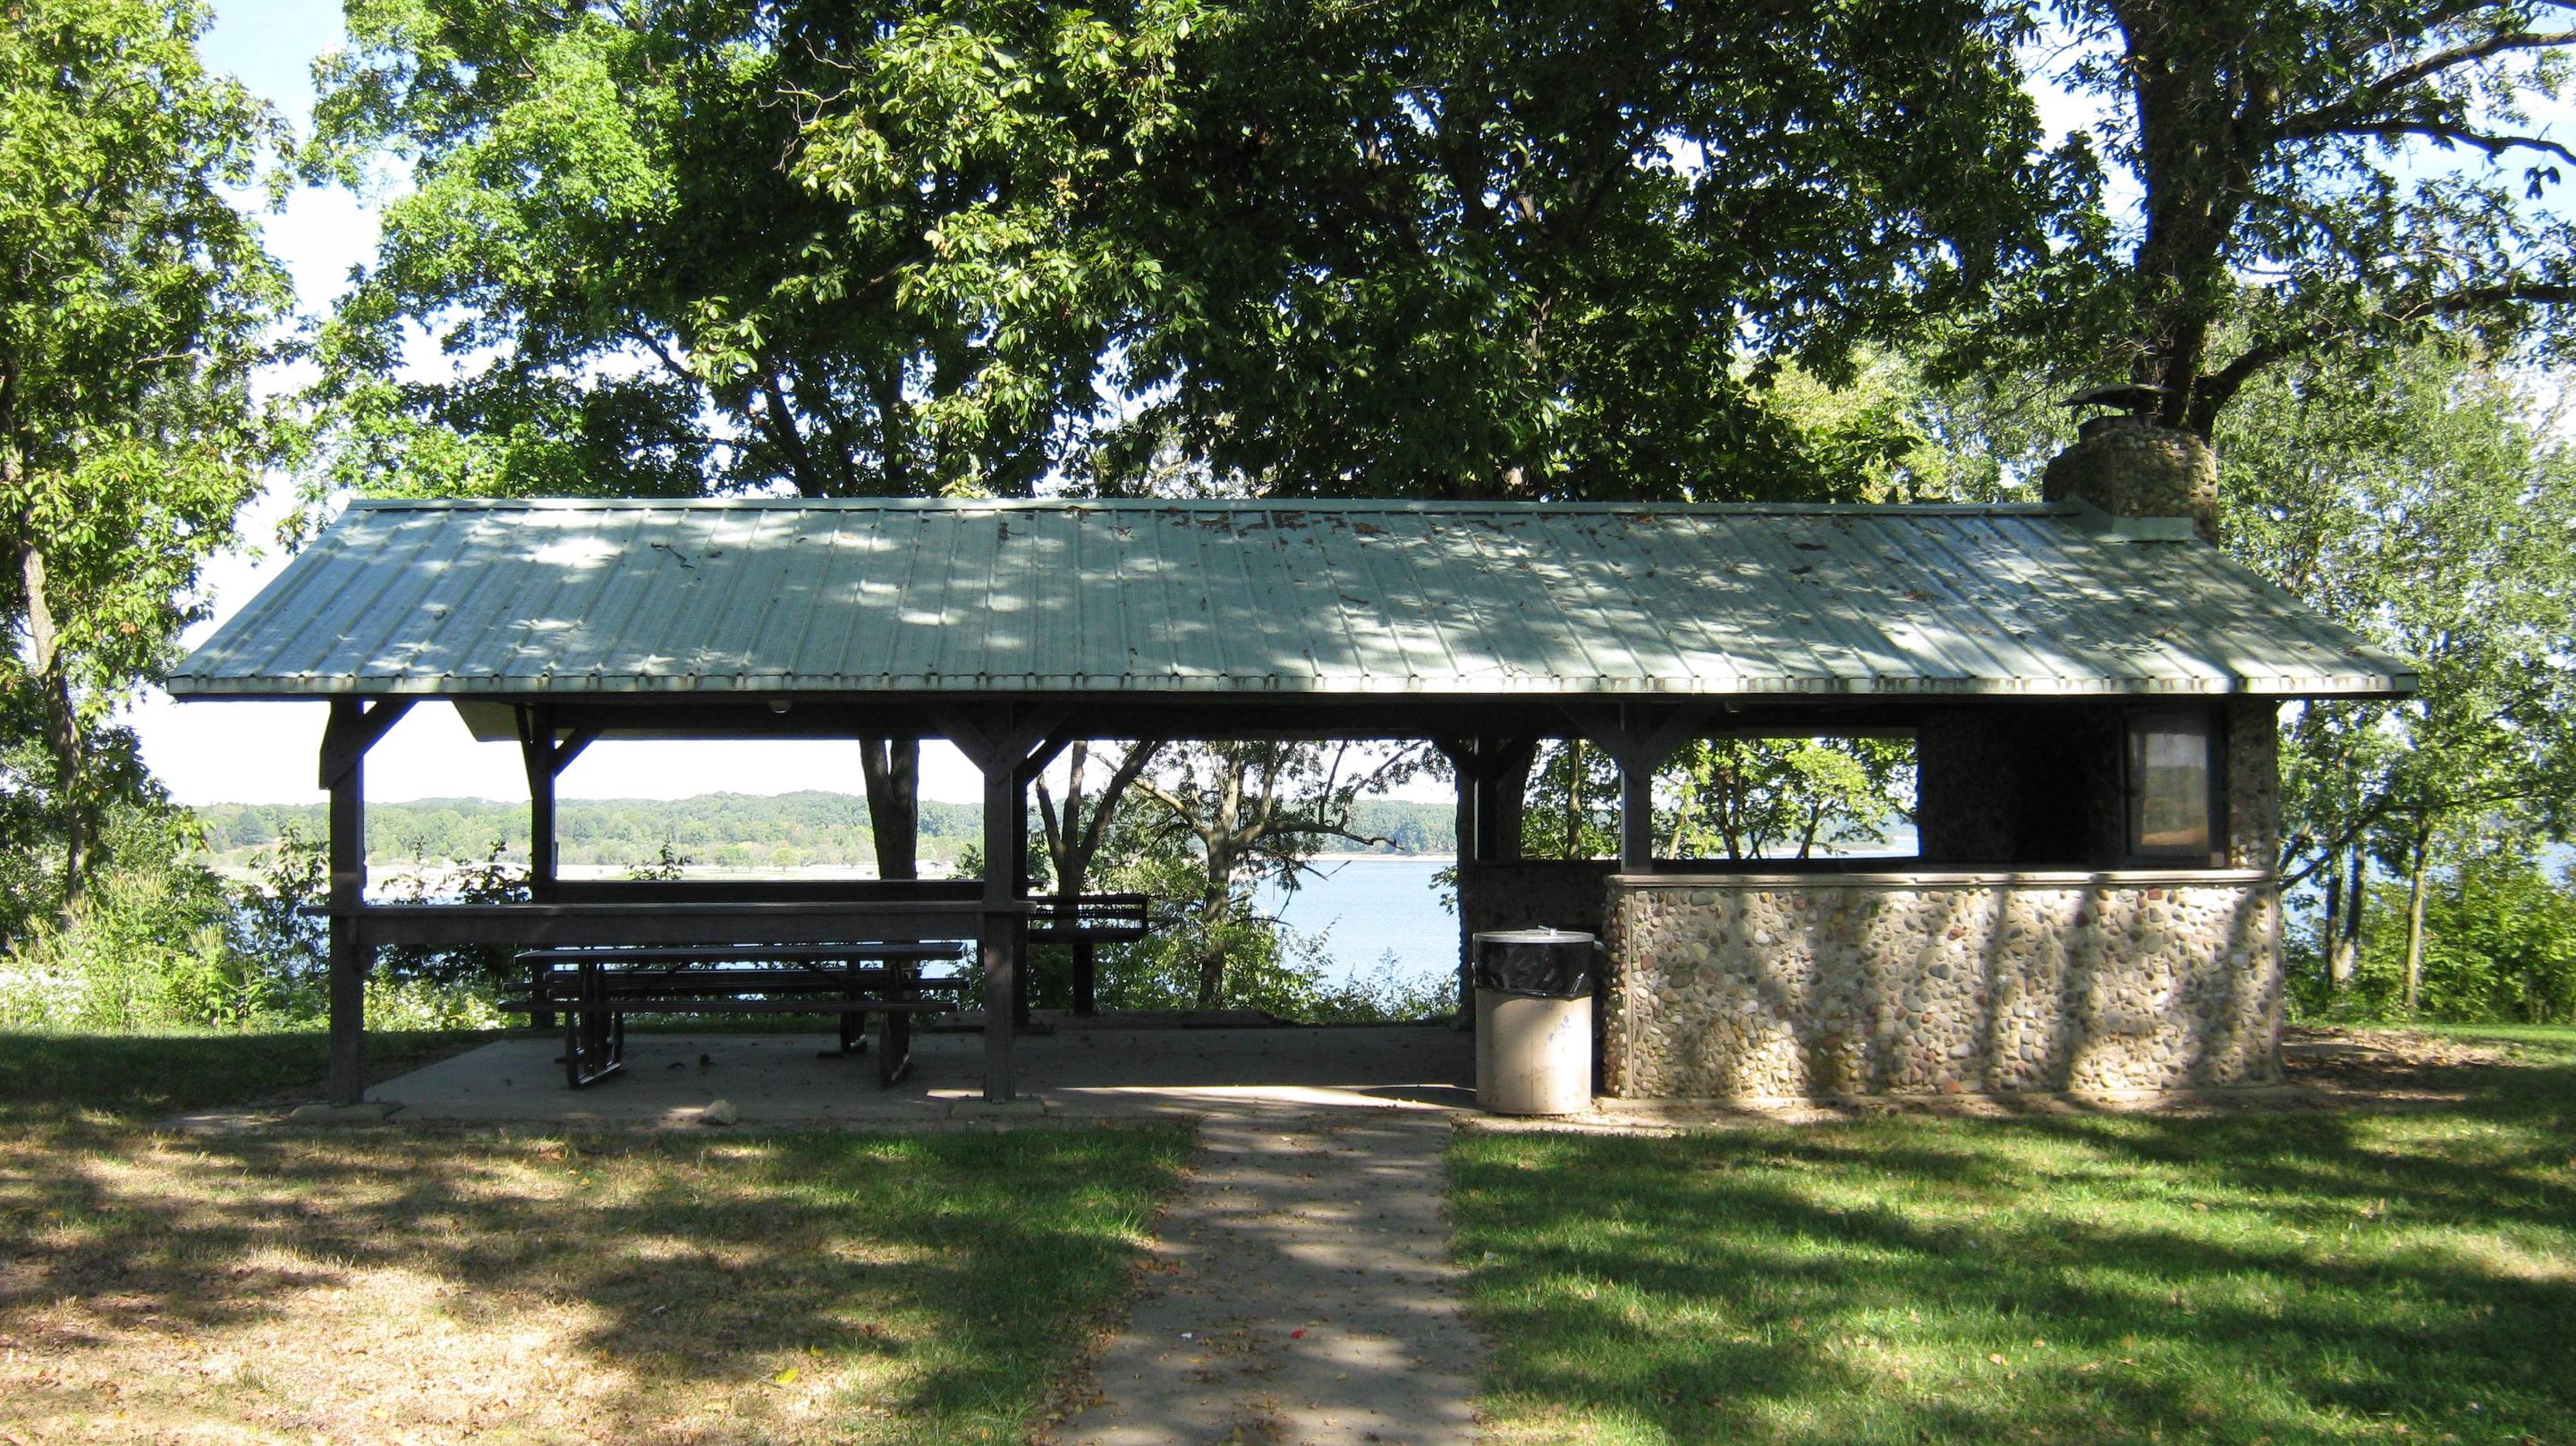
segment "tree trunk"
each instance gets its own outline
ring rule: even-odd
[[[2125,72],[2135,110],[2145,226],[2134,268],[2149,299],[2147,342],[2137,379],[2165,386],[2158,420],[2206,433],[2210,416],[2195,397],[2226,276],[2224,244],[2245,204],[2251,178],[2235,123],[2240,107],[2220,90],[2224,53],[2239,41],[2231,19],[2204,6],[2160,0],[2117,0],[2113,8],[2125,40]]]
[[[2341,913],[2343,902],[2343,876],[2340,861],[2328,865],[2323,875],[2323,907],[2319,940],[2331,996],[2340,997],[2349,983],[2343,973],[2340,955]]]
[[[31,539],[20,544],[19,569],[25,595],[30,648],[29,667],[37,681],[43,714],[42,728],[54,765],[55,801],[61,814],[65,865],[64,902],[66,909],[79,900],[91,855],[83,793],[83,765],[77,716],[67,673],[63,666],[59,632],[50,608],[44,555]]]
[[[2330,886],[2338,886],[2346,893],[2340,907],[2329,909],[2328,966],[2331,991],[2339,997],[2349,991],[2357,977],[2368,866],[2366,853],[2358,843],[2351,848],[2347,864],[2330,881]]]
[[[1799,846],[1795,857],[1801,861],[1811,860],[1814,843],[1820,832],[1822,819],[1825,814],[1824,804],[1819,803],[1810,806],[1800,838]]]
[[[1524,850],[1523,831],[1524,815],[1530,776],[1536,757],[1537,742],[1531,740],[1515,751],[1498,775],[1495,791],[1499,815],[1495,835],[1501,853],[1497,862],[1522,858]]]
[[[2420,992],[2425,926],[2425,909],[2429,851],[2429,835],[2418,834],[2410,854],[2408,926],[2404,965],[2403,1007],[2410,1016],[2417,1010]]]
[[[1161,746],[1156,740],[1133,743],[1096,799],[1085,799],[1084,788],[1090,744],[1077,740],[1069,746],[1065,796],[1060,812],[1043,778],[1034,781],[1045,847],[1054,872],[1059,926],[1070,934],[1075,924],[1076,899],[1087,890],[1088,874],[1105,839],[1107,827],[1123,797]],[[1069,940],[1075,967],[1071,1003],[1077,1014],[1092,1013],[1094,944],[1079,940]]]
[[[1068,897],[1085,892],[1089,871],[1106,836],[1106,828],[1123,797],[1162,745],[1148,740],[1132,745],[1095,800],[1085,798],[1083,787],[1090,749],[1086,742],[1076,741],[1068,749],[1067,789],[1060,812],[1042,779],[1035,786],[1046,848],[1056,876],[1056,893]]]
[[[1225,959],[1221,929],[1231,909],[1231,879],[1236,863],[1231,853],[1211,847],[1208,854],[1207,875],[1199,907],[1202,924],[1197,985],[1197,1008],[1214,1011],[1220,1004]]]
[[[862,738],[861,756],[879,879],[909,880],[918,878],[918,782],[919,742],[916,738]]]
[[[1570,862],[1584,857],[1582,849],[1585,771],[1584,741],[1577,737],[1568,741],[1565,761],[1568,775],[1562,857]]]

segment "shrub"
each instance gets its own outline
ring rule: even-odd
[[[2576,1022],[2576,878],[2552,878],[2534,861],[2512,858],[2477,858],[2428,880],[2421,990],[2416,1017],[2449,1023]],[[2391,1020],[2403,1017],[2406,888],[2391,880],[2369,890],[2363,948],[2351,987],[2340,999],[2328,993],[2314,941],[2293,939],[2291,957],[2303,1013],[2332,1019]]]
[[[439,983],[421,979],[399,979],[378,972],[370,976],[365,985],[365,1021],[371,1031],[436,1031],[481,1030],[507,1027],[518,1022],[499,1008],[497,994],[486,984]]]
[[[103,865],[90,878],[78,902],[59,918],[36,919],[0,968],[0,1022],[17,1027],[123,1031],[178,1027],[245,1028],[293,1009],[292,992],[237,943],[232,893],[193,850],[186,815],[162,809],[134,808],[112,815],[101,837]]]

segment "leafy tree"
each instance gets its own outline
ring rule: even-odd
[[[1534,763],[1522,818],[1522,854],[1533,859],[1581,860],[1616,856],[1619,846],[1621,782],[1616,762],[1606,753],[1578,738],[1543,744]]]
[[[1912,749],[1894,740],[1822,737],[1793,739],[1713,739],[1691,743],[1664,771],[1674,785],[1675,804],[1666,823],[1667,851],[1674,857],[1722,857],[1732,860],[1778,857],[1811,858],[1817,844],[1883,842],[1892,824],[1909,815],[1912,790]]]
[[[1210,916],[1201,903],[1206,873],[1193,838],[1181,831],[1159,827],[1139,809],[1120,812],[1103,851],[1104,878],[1116,889],[1147,894],[1153,918],[1145,940],[1109,947],[1100,984],[1100,1003],[1113,1010],[1248,1009],[1307,1023],[1379,1023],[1421,1020],[1445,1014],[1454,1007],[1454,987],[1445,977],[1407,978],[1387,959],[1376,972],[1331,982],[1324,938],[1299,932],[1257,911],[1249,892],[1239,892],[1224,912]],[[1213,955],[1226,961],[1213,1004],[1204,993],[1203,961]]]
[[[2224,498],[2234,545],[2273,578],[2422,667],[2422,694],[2402,704],[2322,703],[2303,707],[2285,735],[2285,881],[2329,872],[2342,880],[2349,912],[2364,872],[2354,856],[2363,847],[2407,883],[2403,998],[2412,1007],[2423,970],[2429,885],[2445,859],[2499,850],[2521,854],[2568,829],[2567,799],[2576,795],[2576,665],[2566,648],[2576,629],[2576,456],[2515,375],[2429,345],[2378,369],[2375,386],[2357,387],[2342,369],[2317,365],[2265,381],[2243,423],[2226,433]]]
[[[1335,838],[1362,845],[1383,842],[1353,830],[1356,800],[1401,781],[1421,766],[1419,750],[1396,751],[1370,765],[1355,757],[1352,746],[1265,742],[1167,744],[1156,770],[1138,776],[1132,787],[1160,811],[1159,835],[1195,844],[1200,886],[1195,908],[1197,1008],[1218,1008],[1232,941],[1249,915],[1249,887],[1265,874],[1291,888],[1321,841]]]
[[[1059,894],[1076,897],[1087,890],[1091,868],[1110,838],[1109,827],[1121,804],[1161,751],[1162,744],[1149,740],[1129,745],[1108,755],[1109,773],[1095,794],[1087,788],[1095,747],[1087,741],[1075,741],[1068,749],[1061,805],[1047,777],[1036,778],[1034,788],[1041,824],[1041,846]]]
[[[1160,269],[1123,344],[1121,384],[1144,405],[1097,459],[1103,485],[1130,491],[1191,460],[1267,493],[1532,498],[1792,496],[1831,488],[1763,403],[1753,358],[1802,357],[1833,370],[1856,341],[1971,293],[2003,258],[2036,248],[2035,203],[2049,181],[2024,163],[2037,124],[2008,58],[2012,35],[1977,5],[1920,1],[1677,7],[1644,0],[1541,0],[1500,9],[1420,0],[1374,5],[1254,0],[1215,14],[1190,51],[1178,122],[1138,154],[1145,184],[1129,222]]]
[[[280,137],[274,117],[236,82],[207,73],[194,50],[207,15],[193,0],[17,0],[0,30],[0,562],[0,621],[12,643],[0,666],[0,795],[28,830],[9,834],[21,847],[47,837],[58,861],[44,872],[71,902],[92,873],[101,821],[114,804],[141,796],[129,740],[108,723],[110,709],[172,660],[177,632],[203,612],[195,589],[201,562],[224,543],[278,436],[248,388],[272,327],[292,301],[287,282],[226,190],[249,185]]]
[[[2531,858],[2501,853],[2466,857],[2434,876],[2425,892],[2426,934],[2417,1002],[2406,1005],[2407,950],[2402,931],[2378,931],[2365,942],[2350,977],[2336,987],[2315,974],[2294,981],[2301,1006],[2328,1018],[2427,1018],[2457,1022],[2576,1023],[2576,881],[2550,875]],[[2409,885],[2402,879],[2383,879],[2369,889],[2373,911],[2401,917],[2408,907]]]
[[[1171,43],[1161,11],[1134,12],[1125,31],[1086,12],[1005,5],[850,7],[672,0],[536,8],[490,0],[353,0],[348,51],[325,64],[315,170],[359,185],[379,156],[400,157],[412,186],[386,206],[382,248],[326,332],[335,421],[330,482],[378,491],[651,495],[786,488],[810,497],[1026,491],[1058,461],[1065,429],[1097,406],[1090,382],[1104,342],[1092,234],[1057,203],[1113,169],[1101,147],[1150,122],[1152,56]],[[395,380],[408,327],[428,328],[453,366],[448,377]]]
[[[292,976],[243,946],[254,941],[241,927],[234,894],[202,861],[187,814],[152,804],[117,804],[104,814],[99,855],[89,887],[57,915],[38,919],[0,961],[0,1022],[19,1027],[123,1031],[178,1028],[245,1027],[280,1017],[301,1002]]]
[[[2156,409],[2164,422],[2210,435],[2222,411],[2265,372],[2311,355],[2368,356],[2438,326],[2478,331],[2499,351],[2576,299],[2576,232],[2542,203],[2574,156],[2537,118],[2561,93],[2575,36],[2561,6],[2537,0],[2476,0],[2430,5],[2371,0],[2067,0],[2055,7],[2077,60],[2056,79],[2105,103],[2101,135],[2079,139],[2063,159],[2071,174],[2106,160],[2137,197],[2134,223],[2119,223],[2098,204],[2065,215],[2060,246],[2010,290],[2003,327],[2045,371],[2098,382],[2107,368],[2165,389]],[[1979,326],[1959,335],[1970,368],[1992,365],[1995,333]]]
[[[1074,448],[1101,401],[1092,382],[1139,263],[1092,222],[1137,147],[1165,121],[1160,80],[1197,7],[1183,0],[1089,10],[1008,4],[784,5],[735,0],[525,6],[501,0],[352,0],[349,51],[325,65],[313,169],[357,185],[387,155],[403,163],[412,188],[386,206],[381,251],[324,331],[327,485],[382,493],[663,495],[789,489],[806,497],[1026,492]],[[908,876],[918,763],[912,740],[872,740],[862,752],[883,872]],[[398,365],[415,330],[434,336],[448,373],[405,380]]]

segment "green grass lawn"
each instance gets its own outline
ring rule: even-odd
[[[328,1063],[328,1033],[313,1029],[262,1033],[212,1032],[130,1035],[0,1032],[0,1128],[74,1117],[139,1123],[182,1110],[244,1102],[302,1090],[318,1098]],[[380,1080],[502,1036],[497,1032],[369,1032],[367,1055],[371,1080]]]
[[[1501,1442],[2224,1442],[2576,1443],[2576,1030],[2460,1030],[2459,1035],[2514,1040],[2510,1062],[2483,1070],[2467,1106],[2439,1111],[2167,1117],[1904,1118],[1662,1139],[1480,1134],[1455,1147],[1452,1213],[1477,1312],[1495,1345],[1485,1406]]]
[[[1176,1184],[1190,1136],[1175,1129],[902,1134],[688,1132],[591,1136],[343,1130],[171,1135],[151,1125],[167,1111],[311,1086],[325,1059],[318,1035],[150,1039],[0,1036],[0,1442],[128,1440],[996,1444],[1029,1439],[1062,1375],[1132,1278],[1157,1201]],[[456,1048],[470,1036],[373,1040],[381,1069]]]

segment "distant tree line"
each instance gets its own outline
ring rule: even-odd
[[[559,806],[559,835],[565,864],[630,869],[659,865],[668,850],[689,865],[726,869],[859,868],[876,862],[866,802],[861,797],[818,791],[777,795],[713,794],[677,800],[567,800]],[[527,806],[479,799],[436,799],[369,806],[371,860],[379,866],[472,864],[499,852],[503,859],[525,860],[528,829]],[[323,805],[213,804],[194,809],[208,855],[225,869],[247,869],[289,831],[310,840],[324,836]],[[1352,850],[1402,856],[1448,853],[1454,846],[1454,809],[1444,804],[1366,798],[1351,805],[1351,831],[1369,841],[1345,845]],[[970,861],[982,838],[980,807],[925,799],[920,804],[921,857],[948,870]]]

